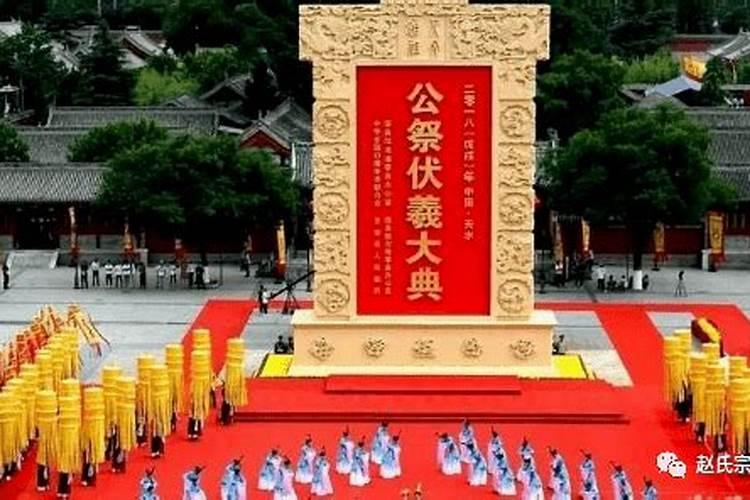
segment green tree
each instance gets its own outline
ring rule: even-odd
[[[708,106],[716,106],[725,104],[725,98],[726,94],[722,86],[732,81],[731,73],[727,68],[723,60],[715,57],[708,61],[702,82],[702,87],[698,95],[698,99],[701,104]]]
[[[585,50],[595,53],[605,53],[610,50],[607,31],[599,26],[592,20],[590,13],[578,8],[562,4],[558,1],[552,4],[550,27],[551,58],[552,62],[559,56],[572,53],[576,50]]]
[[[170,46],[179,53],[194,51],[197,46],[208,47],[218,47],[238,42],[242,28],[235,18],[233,18],[231,10],[227,8],[229,3],[221,0],[182,0],[172,4],[166,12],[163,28]]]
[[[721,31],[725,33],[735,35],[741,30],[750,28],[750,8],[746,5],[741,5],[728,8],[720,14],[720,23]]]
[[[24,108],[34,110],[38,120],[43,120],[48,105],[52,102],[56,94],[58,82],[65,76],[64,68],[54,60],[50,36],[26,23],[19,34],[0,41],[0,81],[5,80],[21,88]]]
[[[736,74],[736,83],[741,84],[750,84],[750,61],[741,61],[737,66],[735,70]]]
[[[626,58],[641,57],[651,54],[663,47],[671,40],[674,33],[674,12],[651,0],[629,0],[624,2],[619,17],[609,28],[610,41],[616,53]]]
[[[286,172],[265,152],[251,152],[239,150],[235,141],[226,137],[176,137],[125,151],[110,160],[98,200],[103,206],[124,212],[133,219],[156,224],[180,238],[189,233],[198,237],[198,249],[204,254],[214,226],[231,223],[248,230],[253,224],[272,224],[281,219],[289,219],[297,203],[297,189]]]
[[[94,36],[91,50],[83,55],[80,61],[81,79],[78,91],[74,95],[74,100],[77,105],[89,105],[106,106],[127,105],[131,103],[131,95],[133,87],[133,75],[121,67],[121,49],[112,39],[109,34],[109,28],[105,22],[101,22],[98,30]]]
[[[134,93],[134,100],[137,105],[143,106],[160,105],[171,99],[187,94],[192,95],[196,93],[199,86],[197,81],[187,78],[176,72],[164,74],[157,71],[151,68],[146,68],[138,72]]]
[[[676,28],[679,33],[711,33],[713,30],[713,23],[715,19],[715,15],[713,11],[713,3],[706,0],[676,0]]]
[[[29,162],[29,146],[19,137],[16,129],[4,122],[0,121],[0,162]]]
[[[627,84],[644,83],[656,84],[665,82],[679,76],[680,72],[680,67],[678,62],[674,60],[669,52],[665,50],[660,50],[659,52],[642,58],[633,60],[627,65],[623,82]]]
[[[670,106],[662,106],[652,110],[632,108],[616,110],[604,116],[596,128],[577,133],[559,153],[548,157],[544,166],[552,207],[564,213],[581,215],[596,223],[609,223],[616,221],[625,225],[630,233],[635,271],[642,269],[642,257],[656,222],[673,223],[696,222],[712,205],[730,202],[728,191],[722,183],[712,176],[711,163],[708,155],[709,135],[706,129],[694,123],[682,112]]]
[[[548,128],[556,129],[562,139],[567,139],[580,130],[593,126],[603,113],[621,106],[625,104],[619,96],[619,90],[622,84],[625,71],[623,65],[610,58],[585,51],[576,51],[572,54],[564,55],[553,61],[550,70],[539,78],[537,96],[540,136],[544,136]]]
[[[190,78],[198,82],[200,92],[205,92],[230,77],[250,71],[251,67],[250,59],[246,56],[242,56],[237,48],[233,46],[227,46],[220,49],[215,49],[185,56],[183,60],[185,74]]]
[[[68,154],[69,160],[73,162],[106,162],[113,158],[120,153],[149,144],[165,140],[167,136],[167,130],[146,119],[134,122],[118,122],[95,128],[74,142],[70,147]]]

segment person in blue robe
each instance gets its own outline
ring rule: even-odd
[[[382,422],[378,427],[372,441],[371,452],[371,461],[377,464],[381,464],[383,455],[390,441],[389,426],[388,422]]]
[[[277,472],[273,493],[274,491],[273,500],[297,500],[297,496],[294,487],[294,472],[292,471],[291,462],[286,456],[282,461]]]
[[[464,419],[461,426],[459,434],[459,441],[461,457],[461,461],[465,463],[471,463],[471,454],[469,451],[469,444],[476,448],[477,446],[474,430],[468,419]]]
[[[241,464],[242,458],[238,459],[234,459],[226,468],[221,484],[221,500],[246,500],[247,496],[247,484],[241,469]]]
[[[503,443],[498,432],[493,428],[491,430],[491,436],[490,440],[488,444],[487,454],[488,466],[488,473],[494,475],[497,469],[497,463],[495,458],[498,452],[502,452],[504,455]]]
[[[618,464],[613,464],[614,471],[611,477],[615,500],[634,500],[634,495],[632,487],[622,466]]]
[[[487,484],[487,463],[480,451],[474,444],[469,444],[468,449],[470,458],[469,481],[468,481],[471,486],[482,486]]]
[[[350,437],[348,428],[343,431],[343,432],[338,444],[336,460],[336,471],[340,474],[344,474],[348,475],[351,471],[351,467],[353,458],[354,444],[353,440]]]
[[[334,491],[330,477],[330,465],[327,458],[325,449],[322,449],[315,460],[313,468],[313,479],[311,489],[311,494],[315,496],[325,496],[332,495]]]
[[[582,450],[583,456],[584,454],[584,459],[581,464],[580,467],[581,480],[584,482],[591,476],[595,476],[595,470],[596,468],[591,453]]]
[[[541,479],[535,469],[529,470],[528,481],[524,485],[522,497],[523,500],[544,500],[544,491]]]
[[[526,437],[524,437],[521,445],[519,448],[519,453],[522,463],[517,475],[517,480],[525,486],[528,486],[529,474],[532,471],[536,472],[536,468],[534,458],[534,451]]]
[[[277,476],[281,463],[281,457],[276,449],[272,449],[265,459],[260,472],[257,486],[259,490],[266,491],[273,491],[277,481]]]
[[[570,478],[565,463],[561,454],[554,448],[549,449],[551,457],[550,468],[551,469],[549,487],[553,492],[553,500],[570,500],[571,496],[571,491]]]
[[[195,466],[194,468],[183,476],[183,500],[206,500],[206,496],[200,485],[200,474],[205,467]]]
[[[380,470],[380,476],[385,479],[392,479],[401,476],[401,462],[400,464],[401,447],[399,443],[400,436],[395,434],[391,439],[383,455]]]
[[[462,472],[462,465],[459,448],[452,436],[446,434],[442,434],[441,439],[444,443],[442,446],[443,452],[443,456],[441,462],[441,472],[445,475],[460,475]]]
[[[361,487],[369,484],[371,480],[369,470],[370,455],[365,448],[365,441],[364,438],[358,442],[353,454],[353,460],[351,472],[349,476],[349,482],[351,486],[356,486]]]
[[[502,448],[495,453],[494,460],[496,467],[494,475],[493,489],[501,496],[516,496],[516,491],[515,478],[504,452]]]
[[[311,436],[308,435],[305,440],[301,448],[295,475],[295,481],[302,484],[311,484],[313,477],[313,464],[317,453],[313,446],[313,442]]]
[[[159,500],[156,490],[158,484],[154,474],[155,470],[152,466],[152,468],[146,470],[145,475],[140,482],[140,500]]]
[[[644,479],[644,484],[645,482],[644,489],[642,495],[643,500],[658,500],[658,493],[653,483],[650,479]]]

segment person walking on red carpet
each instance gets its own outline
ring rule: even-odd
[[[314,496],[325,496],[332,495],[334,491],[330,477],[330,465],[326,456],[325,449],[322,449],[315,460],[313,468],[313,478],[311,490],[311,494]]]
[[[266,458],[260,472],[257,486],[259,490],[266,491],[274,491],[274,490],[280,470],[281,462],[281,457],[277,449],[272,449]]]
[[[632,487],[623,468],[620,464],[613,464],[614,471],[611,477],[616,500],[634,500],[634,495]]]
[[[395,434],[391,439],[383,455],[381,466],[379,472],[381,477],[385,479],[393,479],[401,476],[401,462],[400,464],[401,447],[399,443],[400,436]]]
[[[504,455],[504,450],[502,440],[498,432],[492,427],[490,442],[489,440],[487,451],[488,473],[494,475],[497,470],[497,466],[496,457],[499,451]]]
[[[487,484],[487,463],[480,451],[473,443],[468,443],[467,448],[469,453],[470,461],[469,476],[468,481],[470,486],[483,486]]]
[[[206,467],[196,466],[183,476],[183,500],[206,500],[206,496],[200,484],[200,475],[205,468]]]
[[[591,453],[581,450],[584,456],[584,459],[580,466],[580,470],[582,483],[582,494],[583,500],[600,500],[599,491],[595,471],[595,465]]]
[[[313,446],[313,442],[311,436],[308,435],[302,445],[295,475],[295,482],[302,484],[311,484],[313,477],[313,464],[317,454]]]
[[[549,450],[551,457],[551,461],[550,465],[551,471],[551,475],[549,484],[549,488],[553,491],[553,500],[570,500],[571,496],[571,486],[568,471],[562,456],[556,449],[550,447]]]
[[[496,451],[493,459],[496,465],[494,475],[493,488],[496,493],[501,496],[516,496],[516,491],[515,478],[507,459],[504,450],[501,448]]]
[[[462,467],[459,448],[452,436],[450,436],[446,433],[442,433],[438,443],[438,461],[441,471],[445,475],[460,475],[462,472]]]
[[[141,479],[140,484],[140,491],[141,489],[139,500],[160,500],[156,492],[157,484],[158,484],[154,475],[155,468],[151,467],[145,471],[145,476]]]
[[[296,492],[295,492],[293,484],[294,480],[294,473],[292,470],[291,462],[289,458],[285,457],[278,472],[274,489],[274,493],[273,500],[297,500]]]
[[[336,471],[340,474],[348,475],[351,471],[353,456],[354,444],[349,435],[349,430],[348,427],[343,431],[341,438],[339,439],[336,462]]]
[[[365,450],[365,441],[364,436],[358,443],[354,451],[353,456],[352,468],[349,477],[349,484],[353,486],[363,487],[371,482],[369,471],[370,454]]]
[[[658,493],[651,480],[647,478],[644,478],[644,482],[645,486],[642,494],[643,500],[658,500]]]
[[[380,465],[384,454],[390,441],[390,437],[388,428],[389,426],[388,422],[383,421],[378,427],[372,441],[371,452],[371,459],[373,463]]]
[[[461,461],[468,464],[471,463],[471,455],[469,451],[469,444],[476,448],[477,446],[477,442],[475,438],[475,434],[473,428],[468,419],[463,420],[459,434],[459,440],[461,457]]]

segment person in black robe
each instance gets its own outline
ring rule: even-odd
[[[164,436],[159,435],[158,433],[154,432],[151,438],[151,458],[158,458],[162,457],[165,453],[165,440]]]
[[[187,432],[189,440],[197,440],[202,434],[202,422],[191,415],[188,420],[188,425]]]
[[[50,487],[49,476],[49,466],[42,464],[37,464],[36,483],[36,487],[38,492],[43,492],[48,491]]]
[[[145,422],[141,419],[139,419],[136,429],[136,440],[138,447],[145,446],[148,440],[146,431],[146,427]]]
[[[225,388],[222,388],[222,402],[220,412],[220,423],[225,426],[227,426],[231,424],[233,420],[233,414],[234,412],[232,407],[229,403],[226,398],[226,392]]]
[[[72,489],[73,477],[71,473],[65,472],[59,472],[57,492],[57,498],[63,500],[70,498],[71,493]]]
[[[113,452],[112,459],[112,471],[116,473],[126,473],[126,452],[120,447],[118,442]]]
[[[175,433],[177,429],[178,419],[177,412],[173,410],[172,415],[170,421],[171,433]]]
[[[88,457],[88,453],[83,453],[83,466],[82,470],[81,481],[83,486],[96,486],[96,465],[92,463]]]

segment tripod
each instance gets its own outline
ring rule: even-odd
[[[295,310],[299,308],[298,302],[294,294],[294,284],[289,283],[286,288],[286,295],[282,310],[282,314],[293,314]]]

